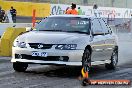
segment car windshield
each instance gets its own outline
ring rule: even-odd
[[[49,17],[47,18],[42,20],[35,28],[39,31],[52,31],[67,32],[74,32],[81,33],[85,33],[89,34],[90,24],[90,22],[88,18],[74,17]]]

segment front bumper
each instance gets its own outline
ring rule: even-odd
[[[34,60],[20,59],[12,59],[11,62],[21,62],[31,64],[36,64],[49,65],[63,65],[76,66],[81,66],[83,64],[80,62],[70,62],[56,61],[44,61],[38,60]]]
[[[12,59],[11,62],[21,62],[31,64],[36,64],[49,65],[63,65],[76,66],[82,66],[82,62],[70,62],[56,61],[47,61],[33,60],[19,59]],[[91,65],[99,65],[107,63],[109,64],[111,61],[110,60],[106,60],[104,61],[97,61],[91,62]]]
[[[24,48],[13,47],[12,52],[12,58],[11,62],[21,62],[28,63],[43,64],[52,64],[67,65],[81,65],[82,63],[81,64],[83,54],[84,52],[84,50],[62,50],[48,49],[47,50],[45,49],[46,50],[42,49],[44,50],[40,49]],[[25,55],[29,55],[31,56],[33,51],[42,52],[46,52],[48,55],[48,57],[53,57],[51,56],[58,57],[64,57],[62,56],[70,58],[67,60],[69,61],[51,61],[53,60],[48,61],[44,60],[30,59],[30,60],[26,58],[20,59],[21,58],[17,58],[16,59],[15,54],[19,54],[19,55],[23,54]]]

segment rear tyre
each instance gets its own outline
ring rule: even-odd
[[[24,63],[13,63],[13,67],[15,71],[20,72],[25,72],[28,66],[28,64]]]
[[[114,49],[111,57],[111,63],[109,64],[105,64],[106,69],[111,70],[116,68],[118,61],[118,47],[114,47],[116,48]]]

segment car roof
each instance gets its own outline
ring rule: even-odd
[[[48,17],[74,17],[87,18],[95,18],[95,16],[91,16],[83,15],[72,15],[67,14],[63,15],[51,15]]]

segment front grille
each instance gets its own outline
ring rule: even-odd
[[[53,44],[48,44],[36,43],[29,43],[30,47],[36,49],[51,49],[52,48]]]
[[[33,56],[24,54],[18,55],[20,54],[15,54],[15,58],[19,59],[23,59],[32,60],[37,60],[50,61],[68,61],[69,59],[69,57],[67,56],[62,56],[63,58],[63,60],[60,60],[60,56],[51,56],[45,57]],[[19,58],[19,57],[20,57],[21,58]]]

